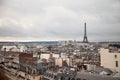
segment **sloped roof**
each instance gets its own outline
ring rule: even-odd
[[[113,77],[119,77],[120,79],[120,73],[116,73]]]
[[[76,76],[76,78],[86,79],[91,80],[120,80],[120,78],[117,78],[109,76],[101,75],[95,74],[91,74],[83,72],[78,72]]]
[[[112,74],[113,73],[110,69],[106,68],[99,68],[94,71],[99,74],[100,73],[104,71],[105,72],[108,74]]]

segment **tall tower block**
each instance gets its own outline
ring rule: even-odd
[[[84,34],[83,43],[90,43],[88,41],[86,28],[86,21],[84,24]]]

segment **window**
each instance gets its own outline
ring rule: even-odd
[[[117,58],[117,55],[114,55],[115,58]]]
[[[116,67],[118,67],[118,61],[115,62]]]

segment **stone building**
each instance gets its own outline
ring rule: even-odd
[[[111,70],[116,72],[120,72],[120,53],[116,51],[114,52],[113,50],[112,52],[108,50],[110,49],[106,49],[102,48],[101,47],[100,52],[101,66],[103,66],[103,67],[111,69]]]

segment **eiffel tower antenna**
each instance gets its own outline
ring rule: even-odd
[[[89,43],[87,37],[86,25],[86,21],[84,24],[84,34],[83,43]]]

